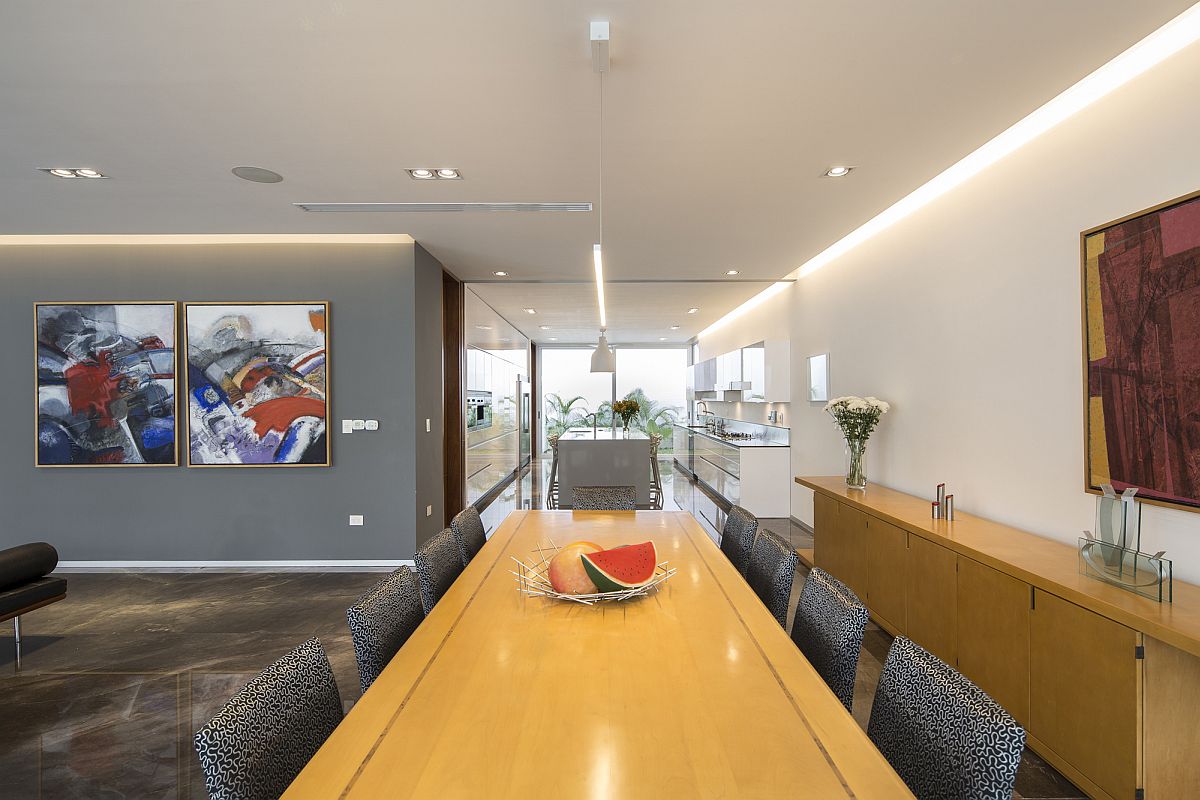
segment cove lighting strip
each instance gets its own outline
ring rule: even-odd
[[[1200,2],[1187,10],[1063,92],[917,189],[807,261],[796,270],[795,278],[806,277],[965,182],[977,174],[1108,94],[1200,39]],[[709,335],[780,291],[780,284],[776,283],[700,332],[698,339]]]
[[[603,272],[602,252],[600,244],[594,244],[594,262],[595,276],[600,323],[600,328],[603,329],[607,327],[606,320],[606,309]]]

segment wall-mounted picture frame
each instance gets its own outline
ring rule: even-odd
[[[187,393],[188,467],[326,467],[332,465],[328,427],[331,379],[329,355],[329,302],[184,302],[184,327],[187,358]]]
[[[1085,491],[1102,495],[1102,484],[1111,484],[1118,492],[1136,487],[1138,500],[1200,511],[1200,238],[1200,192],[1195,192],[1080,233],[1085,453]]]
[[[808,398],[810,402],[823,402],[829,400],[829,354],[825,353],[808,357]]]
[[[135,467],[178,466],[179,460],[176,412],[177,363],[177,303],[170,301],[71,302],[35,302],[35,466],[40,467]]]

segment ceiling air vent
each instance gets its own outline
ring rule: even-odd
[[[309,212],[481,212],[502,211],[525,212],[590,212],[593,208],[591,202],[567,203],[533,203],[511,202],[485,203],[457,203],[415,202],[413,203],[295,203],[294,205]]]

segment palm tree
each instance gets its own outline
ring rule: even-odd
[[[574,426],[581,423],[587,412],[585,397],[577,396],[564,400],[559,394],[552,393],[545,395],[546,415],[546,436],[561,435]],[[582,413],[576,409],[576,404],[582,404]]]
[[[624,399],[632,399],[637,401],[639,406],[638,413],[631,422],[634,429],[640,430],[648,435],[658,432],[663,438],[663,442],[660,448],[660,452],[672,450],[673,434],[672,427],[678,417],[680,410],[672,406],[666,406],[648,398],[643,390],[639,387],[628,393]]]

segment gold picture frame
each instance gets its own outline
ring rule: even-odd
[[[186,426],[187,466],[191,468],[235,468],[332,467],[331,439],[332,376],[330,350],[330,302],[316,301],[183,301],[182,325],[185,360],[189,377],[192,372],[194,334],[191,323],[193,309],[243,309],[293,307],[297,309],[306,309],[311,323],[314,309],[320,309],[320,317],[323,321],[320,330],[320,355],[324,386],[318,388],[304,381],[306,398],[318,393],[323,404],[324,440],[323,460],[317,461],[262,461],[250,462],[228,461],[198,462],[194,460],[193,436],[194,436],[193,402],[200,403],[199,398],[193,396],[195,390],[186,377],[183,398],[183,411],[187,420]],[[237,374],[246,375],[247,371],[275,363],[258,356],[257,368],[249,362],[239,366]],[[221,387],[215,387],[217,396],[228,399],[230,391],[239,392],[243,387],[233,387],[227,379]],[[299,346],[292,343],[276,343],[272,346],[285,348]],[[285,380],[296,382],[296,376],[287,376]],[[227,410],[234,410],[231,403]]]
[[[115,301],[39,301],[34,303],[35,376],[35,433],[34,466],[40,469],[177,467],[181,463],[180,454],[178,407],[179,367],[179,315],[177,301],[149,300],[122,300]],[[61,378],[43,374],[41,367],[43,356],[50,363],[62,355],[64,366],[69,356],[50,342],[43,342],[43,310],[50,308],[113,308],[131,306],[153,306],[170,308],[172,386],[169,401],[156,402],[147,398],[146,385],[122,398],[113,398],[124,403],[126,413],[130,396],[141,395],[137,402],[145,408],[152,404],[171,408],[172,457],[170,461],[59,463],[43,460],[44,448],[52,443],[61,446],[68,441],[67,447],[82,449],[81,434],[72,435],[68,428],[78,428],[81,421],[54,413],[52,400],[42,398],[55,393],[53,387],[62,386],[64,394],[69,392],[65,370]],[[134,441],[134,434],[129,424],[127,414],[117,421],[110,413],[110,408],[96,407],[94,416],[102,421],[96,427],[117,427],[123,429],[128,440]],[[145,365],[152,369],[148,377],[156,383],[161,380],[154,371],[153,356],[147,355]],[[119,384],[107,378],[109,391],[123,391]],[[162,348],[142,348],[135,352],[150,354]],[[98,374],[91,377],[92,382],[102,379]],[[145,458],[139,447],[139,458]],[[69,398],[65,410],[70,410]]]

